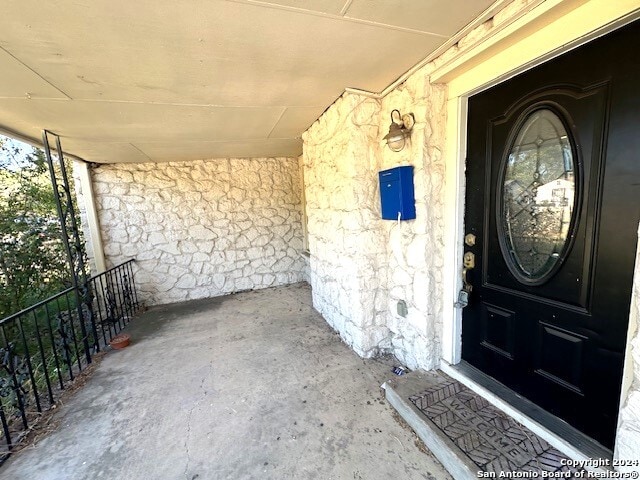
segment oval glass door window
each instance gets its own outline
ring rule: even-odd
[[[534,111],[516,126],[515,140],[508,155],[503,176],[502,196],[500,209],[502,232],[501,244],[507,251],[505,256],[510,269],[521,282],[532,284],[541,284],[550,277],[563,258],[568,240],[572,222],[576,192],[573,151],[571,140],[562,120],[555,112],[547,108]]]

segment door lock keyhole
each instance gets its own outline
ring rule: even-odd
[[[475,257],[474,253],[470,252],[466,252],[464,255],[463,260],[463,265],[465,269],[469,270],[475,268]]]

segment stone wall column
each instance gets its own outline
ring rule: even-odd
[[[350,346],[361,356],[370,357],[389,349],[389,332],[385,321],[381,318],[384,301],[379,299],[383,296],[386,271],[380,267],[384,259],[385,248],[380,235],[381,226],[377,176],[378,160],[378,125],[379,101],[357,95],[345,94],[304,136],[304,171],[310,257],[310,273],[314,306]]]

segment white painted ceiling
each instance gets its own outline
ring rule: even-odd
[[[79,0],[73,1],[11,0],[3,2],[0,20],[0,128],[26,138],[39,139],[43,128],[60,135],[65,151],[91,162],[177,161],[213,157],[296,156],[302,152],[300,136],[347,87],[378,92],[448,40],[492,4],[493,0],[202,0]]]

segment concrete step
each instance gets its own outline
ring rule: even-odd
[[[605,472],[599,465],[606,460],[585,460],[591,462],[587,466],[584,459],[578,460],[572,459],[463,384],[440,371],[415,371],[386,382],[381,386],[385,391],[386,398],[455,479],[466,479],[489,478],[494,472],[498,479],[501,472],[531,472],[532,478],[549,478],[553,474],[557,478],[583,478],[586,473],[585,469]]]
[[[469,457],[465,455],[449,437],[443,434],[441,430],[430,420],[405,396],[398,392],[398,388],[403,392],[407,387],[417,393],[424,383],[422,372],[415,371],[396,379],[385,382],[382,387],[385,391],[385,396],[387,400],[414,431],[427,447],[455,479],[466,480],[477,479],[478,468]]]

